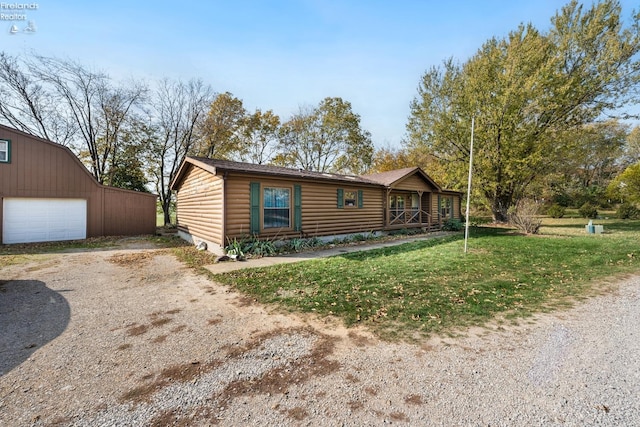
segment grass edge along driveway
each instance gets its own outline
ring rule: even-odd
[[[463,254],[463,239],[461,235],[425,240],[382,249],[358,252],[305,262],[242,270],[211,276],[215,281],[231,286],[263,303],[274,304],[291,311],[311,312],[323,316],[337,316],[347,325],[362,324],[384,338],[407,338],[451,331],[473,325],[480,325],[498,317],[515,319],[527,317],[534,313],[570,306],[575,301],[610,289],[610,283],[604,279],[640,271],[639,253],[640,225],[638,221],[630,230],[626,222],[624,231],[614,231],[605,235],[564,235],[556,229],[550,235],[522,236],[509,230],[483,227],[474,230],[469,241],[470,252]]]
[[[430,239],[382,249],[358,252],[305,262],[242,270],[215,276],[201,267],[212,263],[215,258],[212,254],[196,250],[179,239],[147,238],[158,247],[170,248],[183,261],[220,283],[227,284],[261,302],[289,310],[339,318],[347,325],[363,325],[384,338],[409,338],[437,333],[447,333],[473,325],[480,325],[495,319],[520,319],[535,313],[569,306],[576,301],[611,289],[620,275],[640,273],[640,221],[605,220],[606,235],[585,235],[583,219],[550,220],[546,218],[541,236],[524,236],[515,234],[513,230],[482,227],[472,229],[468,255],[463,253],[462,235]],[[36,258],[47,259],[47,253],[76,248],[87,249],[117,246],[121,239],[90,240],[60,244],[3,246],[0,251],[1,265],[6,266]]]

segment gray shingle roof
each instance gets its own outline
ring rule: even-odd
[[[248,173],[253,173],[263,175],[272,175],[296,178],[325,180],[375,185],[379,183],[360,176],[326,173],[268,165],[255,164],[225,160],[204,158],[205,157],[187,157],[186,161],[193,163],[211,172],[216,174],[220,171],[226,171]]]
[[[407,168],[372,174],[362,176],[371,181],[379,183],[385,186],[389,186],[413,172],[418,169],[416,166]]]
[[[337,182],[392,188],[395,183],[412,174],[418,173],[438,191],[454,192],[444,190],[419,167],[412,167],[374,174],[360,176],[326,173],[268,165],[264,165],[200,157],[187,157],[170,186],[173,190],[186,171],[187,164],[192,164],[217,175],[228,172],[263,175]]]

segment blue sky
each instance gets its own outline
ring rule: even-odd
[[[450,57],[463,62],[476,52],[483,42],[493,36],[502,37],[523,22],[532,22],[538,29],[547,30],[552,15],[567,2],[554,0],[416,1],[343,0],[257,1],[118,1],[98,2],[41,0],[34,11],[0,10],[4,14],[25,14],[26,20],[0,20],[0,50],[13,54],[37,53],[76,60],[84,65],[105,71],[118,80],[130,77],[152,81],[165,77],[185,79],[201,78],[218,92],[229,91],[242,100],[248,110],[271,109],[285,120],[302,105],[317,105],[324,97],[337,96],[352,103],[353,110],[361,116],[362,127],[371,132],[375,146],[399,146],[404,135],[411,100],[416,96],[419,80],[426,70]],[[623,14],[628,18],[636,2],[623,0]],[[36,32],[28,34],[22,31],[29,21],[34,21]],[[10,35],[11,25],[16,25],[20,32]],[[34,4],[16,0],[2,3]]]

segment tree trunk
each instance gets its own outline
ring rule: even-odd
[[[166,226],[171,224],[170,207],[171,203],[170,202],[170,198],[167,198],[161,202],[162,206],[164,219],[164,225]]]
[[[494,222],[499,223],[507,223],[509,220],[508,215],[508,211],[511,206],[513,197],[511,194],[499,194],[489,198],[491,201],[491,206],[492,214]]]

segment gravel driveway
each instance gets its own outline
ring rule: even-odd
[[[417,344],[379,342],[364,330],[346,329],[330,320],[277,313],[191,272],[165,250],[131,246],[120,249],[32,256],[23,264],[0,267],[0,426],[57,425],[90,426],[167,425],[254,425],[373,426],[385,424],[439,426],[582,426],[589,425],[622,426],[640,425],[640,276],[621,280],[614,291],[579,304],[571,310],[538,316],[514,327],[495,326],[467,331],[464,337],[439,337]]]

